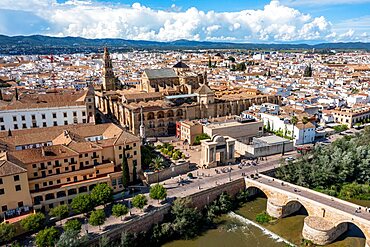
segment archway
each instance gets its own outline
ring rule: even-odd
[[[345,223],[347,226],[347,231],[345,232],[336,239],[333,243],[337,244],[335,245],[345,246],[362,247],[366,246],[366,237],[362,229],[357,225],[352,222],[348,221],[344,221],[335,225],[338,227],[342,227]]]
[[[296,200],[290,200],[292,201],[288,201],[282,210],[283,217],[298,216],[296,215],[308,216],[310,215],[306,207],[300,201]]]

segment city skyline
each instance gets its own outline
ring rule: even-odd
[[[9,0],[5,0],[0,2],[0,34],[9,35],[27,35],[38,34],[54,36],[77,36],[87,38],[117,38],[138,40],[171,41],[182,39],[204,41],[223,41],[243,43],[295,43],[348,42],[353,41],[370,42],[370,17],[368,13],[370,6],[370,0],[330,1],[283,0],[234,2],[228,1],[185,1],[181,0],[141,1],[101,0],[97,1],[73,0],[68,1],[62,0],[21,0],[16,2]]]

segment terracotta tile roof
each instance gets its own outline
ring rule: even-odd
[[[0,163],[0,177],[8,176],[26,172],[27,170],[9,161],[5,160],[1,160]]]
[[[79,154],[75,151],[63,145],[56,145],[54,146],[47,146],[42,148],[38,148],[21,150],[10,152],[9,153],[8,152],[9,160],[13,161],[13,160],[17,163],[19,163],[15,161],[18,161],[24,164],[37,163],[39,162],[52,160],[57,159],[61,159],[71,157],[78,155]],[[44,152],[41,150],[44,149]],[[45,155],[42,154],[44,153]]]
[[[102,147],[99,146],[91,142],[72,142],[68,144],[67,147],[79,153],[84,153],[98,151],[102,150]]]

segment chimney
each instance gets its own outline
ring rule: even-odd
[[[44,158],[46,156],[45,153],[44,147],[42,145],[41,149],[41,153]]]

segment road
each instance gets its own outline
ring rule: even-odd
[[[333,197],[332,199],[326,196],[322,196],[316,193],[309,189],[301,187],[296,186],[285,182],[282,185],[281,181],[273,180],[266,177],[260,177],[257,179],[253,181],[255,181],[280,189],[284,191],[290,192],[306,198],[323,204],[347,213],[351,215],[355,215],[362,218],[370,221],[370,213],[365,211],[364,207],[357,213],[355,212],[360,206],[353,204],[353,206],[349,203]],[[299,190],[294,191],[296,187]]]
[[[240,169],[239,170],[238,165],[234,165],[230,166],[232,168],[231,172],[217,173],[216,170],[221,171],[222,168],[227,169],[230,167],[228,166],[220,167],[209,169],[199,169],[192,172],[195,177],[194,179],[189,179],[186,175],[178,176],[175,178],[169,179],[161,182],[167,190],[168,197],[184,197],[190,195],[199,191],[205,190],[228,182],[242,177],[242,173],[246,173],[244,174],[247,175],[258,173],[266,171],[271,170],[279,166],[279,161],[282,159],[293,156],[297,156],[297,152],[290,152],[281,157],[281,154],[269,156],[267,161],[259,161],[256,166],[245,166]],[[178,182],[182,179],[181,183]]]

